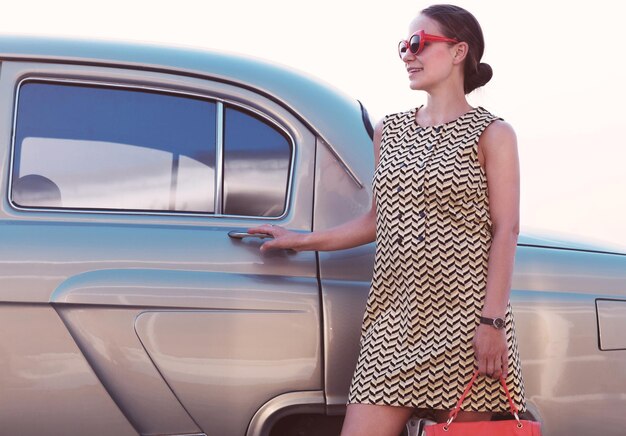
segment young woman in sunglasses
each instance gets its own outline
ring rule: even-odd
[[[519,168],[516,137],[510,125],[481,107],[471,107],[465,96],[491,79],[492,69],[480,61],[484,50],[483,34],[477,21],[467,10],[451,5],[434,5],[423,10],[410,24],[407,40],[401,41],[397,50],[406,68],[411,89],[427,92],[427,104],[408,111],[387,115],[376,125],[374,143],[376,167],[373,183],[374,198],[370,213],[340,226],[303,235],[277,226],[262,225],[248,232],[266,232],[275,238],[261,245],[261,251],[274,248],[301,250],[338,250],[376,241],[377,249],[372,284],[362,325],[361,348],[350,388],[342,436],[356,435],[397,436],[413,413],[444,423],[477,368],[480,374],[455,421],[489,420],[494,412],[508,411],[507,398],[501,393],[499,379],[503,375],[519,411],[525,411],[524,389],[509,297],[519,225]]]

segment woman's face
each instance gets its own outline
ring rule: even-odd
[[[451,76],[453,71],[455,50],[453,44],[442,42],[426,42],[422,51],[415,56],[409,49],[403,54],[402,58],[407,70],[411,89],[429,91],[446,82]],[[443,36],[437,22],[430,18],[423,15],[418,15],[410,24],[407,39],[416,31],[421,30],[428,34]]]

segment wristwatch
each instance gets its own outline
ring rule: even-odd
[[[505,326],[505,322],[503,318],[493,318],[481,317],[480,319],[480,323],[489,325],[499,330],[504,328]]]

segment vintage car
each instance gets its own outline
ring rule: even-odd
[[[0,153],[2,165],[0,239],[0,435],[129,435],[310,436],[338,434],[346,407],[347,393],[358,351],[361,321],[372,275],[375,244],[331,252],[259,251],[263,237],[245,234],[248,228],[270,222],[301,232],[329,228],[366,213],[371,205],[374,164],[371,123],[361,103],[306,75],[259,60],[189,49],[95,41],[2,36],[0,42]],[[528,418],[541,421],[546,436],[624,435],[626,416],[626,256],[603,248],[524,233],[519,238],[512,293],[529,408]],[[404,434],[416,434],[416,420],[410,420]]]

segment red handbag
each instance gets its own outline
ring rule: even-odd
[[[541,436],[541,430],[540,423],[534,421],[524,420],[520,420],[518,414],[519,410],[514,404],[504,379],[501,375],[500,380],[508,399],[511,412],[516,420],[461,422],[453,423],[459,411],[474,382],[478,375],[478,370],[476,370],[472,378],[455,407],[450,413],[449,418],[446,423],[428,425],[424,429],[425,436]]]

